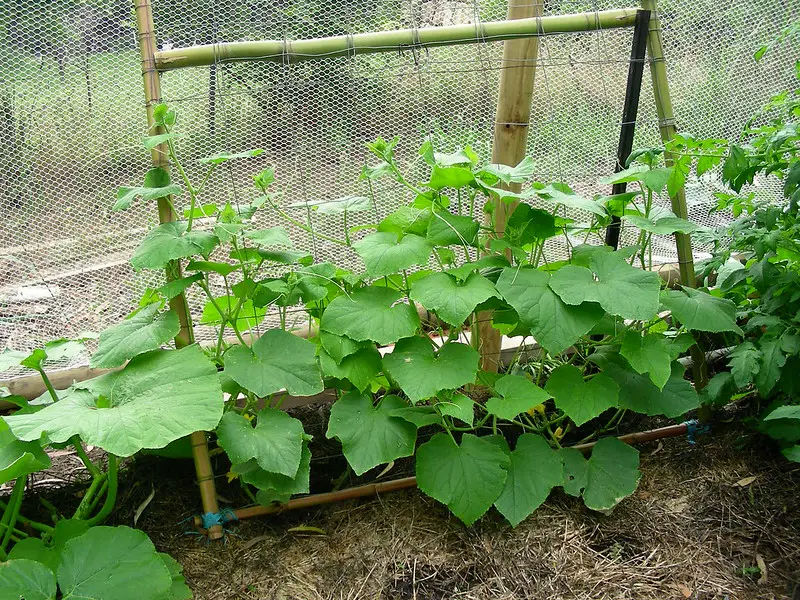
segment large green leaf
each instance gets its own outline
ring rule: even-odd
[[[703,228],[687,220],[673,216],[662,217],[657,219],[653,219],[637,215],[624,215],[621,219],[647,232],[663,235],[673,234],[677,232],[681,233],[690,234]]]
[[[796,463],[800,463],[800,445],[796,445],[789,447],[782,450],[782,454],[789,460]]]
[[[446,344],[435,354],[430,342],[420,337],[412,337],[398,341],[392,353],[384,357],[384,368],[414,403],[432,397],[441,390],[450,390],[474,382],[478,367],[479,355],[472,347],[464,344],[451,342]]]
[[[716,333],[729,331],[742,334],[741,330],[736,323],[736,305],[730,300],[713,296],[701,290],[685,287],[681,290],[666,290],[661,295],[661,302],[666,309],[670,310],[673,316],[688,329]]]
[[[128,209],[136,198],[140,198],[145,201],[155,200],[163,197],[181,194],[182,188],[178,185],[171,183],[169,173],[164,169],[160,167],[156,167],[149,170],[145,176],[143,186],[129,187],[123,187],[119,188],[116,200],[112,208],[113,211],[119,211]]]
[[[411,287],[410,296],[428,310],[433,311],[446,323],[456,326],[462,325],[478,304],[498,295],[494,285],[489,280],[477,273],[471,273],[463,283],[458,283],[455,277],[445,273],[437,272],[414,281]]]
[[[563,184],[556,183],[545,187],[533,189],[538,197],[555,204],[586,211],[602,217],[606,214],[603,205],[591,199],[585,198],[576,193],[567,186]]]
[[[257,488],[258,492],[256,497],[259,503],[267,505],[274,502],[285,503],[294,495],[308,493],[310,489],[310,464],[312,456],[308,444],[310,436],[306,436],[303,443],[300,463],[295,477],[289,477],[262,469],[254,459],[242,464],[233,465],[231,471],[239,476],[241,480]]]
[[[683,352],[694,344],[693,339],[688,335],[671,338],[656,334],[648,334],[643,336],[638,332],[632,330],[625,333],[621,347],[620,353],[636,371],[642,374],[648,374],[651,380],[659,389],[663,389],[671,374],[671,363]]]
[[[573,265],[568,265],[555,272],[550,281],[550,286],[563,301],[570,305],[579,305],[585,302],[597,302],[609,313],[629,319],[644,320],[652,318],[658,310],[661,280],[658,274],[633,267],[624,260],[623,256],[616,253],[596,253],[591,260],[591,270]]]
[[[424,493],[445,504],[461,520],[467,525],[471,525],[490,508],[503,491],[511,461],[506,453],[493,442],[470,434],[464,434],[459,447],[447,433],[439,433],[417,449],[416,461],[417,485]]]
[[[257,422],[255,427],[243,416],[233,411],[227,412],[220,421],[217,431],[219,445],[225,450],[233,464],[244,463],[254,458],[259,466],[266,471],[281,474],[294,479],[300,464],[304,432],[302,423],[281,410],[270,408],[265,408],[256,414]]]
[[[493,440],[497,440],[510,459],[507,476],[503,490],[494,504],[501,514],[515,527],[538,508],[547,498],[553,488],[562,484],[564,475],[563,461],[559,453],[552,449],[541,436],[526,433],[518,438],[514,452],[510,451],[504,437],[492,436]]]
[[[430,220],[427,229],[427,238],[428,242],[434,245],[444,246],[451,245],[465,245],[470,246],[475,244],[479,228],[479,223],[475,220],[466,216],[454,215],[448,212],[436,212]]]
[[[84,534],[67,542],[57,574],[59,586],[64,600],[164,600],[172,586],[172,577],[169,570],[156,551],[153,544],[144,532],[126,527],[102,527],[92,528]]]
[[[349,295],[343,295],[334,299],[326,309],[322,316],[320,326],[322,330],[338,335],[346,336],[356,341],[370,340],[382,345],[393,343],[402,338],[414,335],[420,324],[419,316],[413,306],[400,302],[402,293],[382,287],[368,287],[356,291]]]
[[[159,314],[159,304],[152,304],[142,309],[127,319],[105,330],[101,333],[97,350],[90,359],[90,366],[94,368],[113,368],[121,365],[138,354],[157,349],[172,340],[180,331],[180,323],[176,313],[169,311]]]
[[[56,600],[56,575],[43,564],[29,559],[15,559],[0,563],[0,600]]]
[[[763,419],[759,426],[759,430],[776,439],[793,443],[800,440],[800,406],[796,405],[783,405],[773,410],[767,415]]]
[[[231,347],[225,354],[225,373],[237,383],[262,398],[284,389],[293,396],[309,396],[322,392],[324,388],[316,357],[314,344],[306,340],[280,329],[273,329],[266,332],[253,343],[252,348],[240,345]]]
[[[617,406],[620,390],[615,381],[602,373],[594,375],[590,380],[585,381],[581,369],[571,365],[562,365],[554,370],[548,379],[545,390],[554,397],[556,406],[563,411],[579,426],[602,414],[605,410]]]
[[[761,353],[752,342],[747,341],[740,344],[730,353],[728,365],[731,367],[731,372],[737,387],[742,388],[746,386],[752,382],[760,369],[761,363]]]
[[[403,419],[392,415],[392,411],[409,406],[405,401],[394,395],[386,395],[378,405],[374,407],[371,395],[351,392],[341,398],[332,406],[327,433],[328,438],[336,437],[342,444],[343,453],[356,474],[360,475],[376,466],[414,453],[417,429],[413,424]]]
[[[362,391],[366,389],[374,377],[380,372],[382,364],[380,354],[375,346],[360,349],[354,353],[344,357],[338,362],[322,348],[319,352],[320,365],[325,376],[348,381],[357,389]]]
[[[501,397],[493,397],[487,400],[485,407],[488,413],[503,419],[511,420],[521,413],[525,412],[547,400],[552,396],[523,376],[513,375],[503,375],[494,385],[494,389]]]
[[[607,510],[613,507],[636,490],[641,474],[638,469],[639,463],[639,454],[637,450],[614,437],[602,438],[594,447],[587,468],[587,482],[583,494],[585,505],[594,510]]]
[[[699,406],[699,397],[691,384],[683,378],[683,367],[676,363],[672,364],[670,377],[661,391],[648,377],[632,370],[622,357],[615,355],[591,357],[602,367],[604,373],[613,379],[620,388],[619,399],[619,407],[652,416],[662,414],[669,417],[677,417]]]
[[[448,166],[444,167],[434,164],[430,179],[426,184],[430,188],[436,190],[440,190],[446,187],[460,188],[470,184],[475,179],[471,169],[457,166]]]
[[[44,451],[38,441],[23,442],[17,439],[11,432],[7,423],[0,418],[0,484],[15,480],[20,477],[46,469],[52,465],[49,457]]]
[[[566,305],[548,285],[551,278],[546,272],[530,269],[505,268],[497,282],[496,287],[506,300],[518,313],[522,323],[530,329],[537,342],[551,354],[558,354],[566,349],[595,326],[605,313],[597,303],[587,303],[577,306]]]
[[[15,436],[24,441],[38,440],[43,433],[54,443],[65,442],[76,434],[88,444],[97,446],[118,456],[129,456],[144,448],[160,448],[195,431],[214,430],[222,416],[223,400],[217,369],[197,345],[174,351],[157,350],[134,357],[124,369],[79,384],[61,400],[33,414],[4,417]]]
[[[218,243],[218,238],[209,232],[195,229],[187,233],[187,223],[176,221],[161,224],[146,235],[142,240],[131,259],[131,264],[136,270],[145,269],[163,269],[172,260],[198,255],[208,256]]]
[[[353,244],[353,248],[362,259],[366,267],[367,274],[372,277],[378,277],[395,274],[416,265],[426,265],[432,251],[430,244],[422,237],[411,234],[405,235],[399,241],[397,234],[390,232],[376,232]]]
[[[473,426],[474,416],[474,408],[475,402],[465,394],[444,392],[439,395],[439,401],[435,406],[442,415],[446,415],[460,420],[470,426]]]
[[[423,236],[427,236],[428,225],[432,218],[432,211],[428,208],[417,208],[413,206],[404,206],[385,217],[379,224],[377,230],[380,232],[392,232],[396,234],[406,234],[408,233]]]

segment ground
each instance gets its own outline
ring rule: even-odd
[[[800,466],[785,461],[774,449],[734,426],[726,426],[691,446],[684,437],[640,446],[642,478],[639,490],[608,515],[589,511],[579,501],[557,492],[532,516],[513,530],[495,513],[468,529],[436,502],[414,490],[245,521],[232,528],[224,543],[209,543],[191,532],[186,519],[199,509],[190,463],[142,460],[130,468],[116,521],[130,526],[135,511],[153,490],[154,495],[138,522],[159,547],[183,563],[187,580],[199,600],[420,599],[663,599],[722,600],[791,599],[800,578]],[[222,477],[220,484],[222,500],[236,488],[227,488]]]

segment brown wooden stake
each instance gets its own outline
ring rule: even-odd
[[[154,111],[155,106],[161,103],[160,77],[155,64],[155,55],[157,48],[152,9],[150,0],[133,0],[137,22],[148,126],[151,134],[156,135],[165,131],[155,126]],[[190,436],[197,479],[201,497],[202,506],[205,513],[215,513],[219,510],[216,494],[213,471],[205,432],[195,432]],[[194,343],[192,323],[185,295],[181,293],[170,301],[170,308],[178,315],[181,326],[181,330],[175,340],[176,347],[181,348]],[[153,167],[169,168],[168,153],[166,144],[161,144],[150,153]],[[160,198],[158,202],[159,219],[161,223],[173,221],[177,219],[168,198]],[[171,280],[181,278],[181,269],[179,261],[167,267],[167,278]],[[210,528],[208,535],[210,539],[220,539],[223,535],[223,526],[217,525]]]
[[[525,157],[528,137],[531,102],[533,93],[536,65],[539,49],[539,37],[505,41],[494,130],[492,158],[492,163],[515,166]],[[473,327],[474,342],[481,356],[481,369],[496,373],[500,365],[501,335],[491,324],[491,313],[486,312],[477,315],[477,327]],[[542,0],[509,0],[507,19],[540,18],[542,11]],[[501,200],[494,200],[493,213],[490,217],[494,223],[494,229],[497,236],[503,236],[508,216],[518,204],[511,202],[507,204]],[[510,185],[508,189],[519,191],[520,185]]]
[[[266,506],[254,506],[240,509],[233,511],[237,520],[269,515],[287,511],[301,509],[357,498],[375,496],[383,493],[416,487],[417,483],[416,477],[408,477],[397,480],[363,485],[343,490],[306,496],[293,499],[283,505],[277,504]],[[684,423],[656,429],[623,435],[617,438],[628,444],[634,445],[667,438],[685,435],[688,431],[688,423]],[[591,442],[571,447],[585,453],[591,450],[598,442]],[[194,522],[196,527],[204,534],[201,517],[195,517]]]

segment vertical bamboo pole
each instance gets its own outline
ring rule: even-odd
[[[164,133],[155,124],[153,113],[155,106],[161,102],[161,91],[159,74],[155,65],[156,41],[151,0],[134,0],[134,5],[138,28],[139,42],[148,126],[152,134]],[[191,435],[191,443],[199,490],[204,513],[217,513],[219,509],[217,501],[212,467],[205,432],[196,432]],[[181,326],[181,330],[175,340],[176,347],[181,348],[194,343],[194,335],[187,303],[185,296],[181,293],[170,301],[170,307],[178,315]],[[166,144],[162,144],[151,152],[152,166],[168,169],[169,165]],[[175,221],[177,217],[166,199],[158,199],[159,219],[161,223]],[[181,265],[177,261],[167,268],[167,278],[171,280],[181,277]],[[212,539],[220,539],[223,534],[222,525],[215,525],[209,529],[208,536]]]
[[[670,91],[668,85],[661,30],[661,23],[657,11],[657,0],[642,0],[642,6],[644,10],[650,11],[650,20],[648,40],[647,45],[650,62],[651,77],[660,129],[661,138],[664,143],[671,141],[676,133],[676,129]],[[696,287],[691,240],[689,234],[675,233],[681,285]],[[671,199],[672,210],[678,217],[688,219],[688,213],[684,188],[681,188]],[[665,162],[669,165],[673,163],[673,157],[668,152],[665,156]]]
[[[536,66],[539,49],[539,37],[531,37],[505,41],[494,130],[492,158],[493,163],[515,166],[525,157]],[[481,356],[481,369],[496,373],[500,365],[501,334],[491,326],[491,312],[478,313],[478,327],[473,329],[473,337],[477,333],[477,347]],[[509,0],[507,20],[542,17],[542,0]],[[518,203],[507,203],[495,200],[493,215],[495,233],[500,236],[504,233],[507,219]],[[512,184],[509,189],[519,191],[520,185]]]
[[[651,12],[648,40],[648,51],[652,81],[661,137],[665,144],[673,139],[676,133],[676,128],[667,76],[661,31],[661,24],[657,9],[657,0],[642,0],[642,8]],[[694,267],[691,239],[689,234],[675,233],[676,247],[678,259],[680,282],[683,286],[696,287],[697,283]],[[705,387],[708,381],[708,372],[704,349],[696,344],[689,349],[693,360],[693,376],[695,388],[699,390]],[[684,188],[682,187],[671,199],[672,211],[680,218],[689,219]],[[706,421],[710,416],[710,408],[702,407],[699,413],[700,421]],[[665,153],[665,163],[669,166],[675,161],[671,153]]]

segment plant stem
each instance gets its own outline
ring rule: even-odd
[[[72,440],[71,440],[78,456],[84,464],[93,478],[100,477],[101,473],[98,467],[93,463],[84,449],[80,440],[76,435]]]
[[[0,523],[6,529],[0,544],[0,556],[3,560],[7,560],[7,553],[6,549],[15,525],[18,519],[26,484],[26,476],[22,476],[16,479],[13,490],[6,509]]]
[[[118,458],[112,454],[108,454],[108,491],[103,505],[100,511],[93,517],[86,522],[91,526],[97,525],[101,523],[110,515],[113,510],[116,500],[118,488]]]
[[[87,490],[74,514],[74,518],[83,520],[87,518],[90,513],[92,503],[94,499],[98,489],[106,478],[106,474],[100,474],[93,478],[92,482]]]
[[[57,393],[43,368],[39,367],[38,371],[50,395],[54,402],[58,402],[59,400]]]

